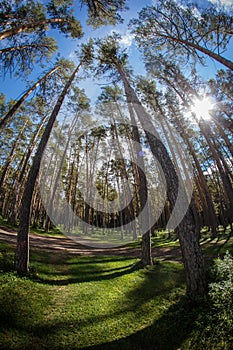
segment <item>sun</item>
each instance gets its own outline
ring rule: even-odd
[[[199,120],[201,119],[205,119],[207,120],[211,118],[210,111],[214,108],[214,104],[213,99],[207,96],[202,97],[204,98],[198,98],[194,99],[191,108],[191,112],[192,112],[196,115]]]

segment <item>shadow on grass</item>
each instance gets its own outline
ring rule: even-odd
[[[209,255],[213,257],[211,258],[215,258],[219,256],[223,256],[228,249],[231,254],[232,254],[233,250],[233,242],[231,239],[231,237],[227,236],[223,241],[223,239],[220,241],[218,240],[214,242],[210,241],[206,242],[202,244],[202,249],[204,253]]]
[[[45,349],[64,350],[80,349],[91,350],[175,350],[180,349],[183,343],[190,335],[195,326],[195,322],[199,313],[191,311],[182,299],[167,309],[166,312],[149,326],[141,327],[142,329],[110,342],[101,343],[101,336],[95,340],[99,345],[86,346],[77,344],[79,343],[80,332],[72,334],[72,331],[75,327],[78,331],[81,329],[91,325],[95,327],[96,324],[106,321],[109,317],[109,322],[113,317],[117,317],[117,313],[110,316],[106,315],[93,317],[82,322],[75,323],[55,322],[53,324],[31,327],[30,332],[27,332],[27,340],[24,344],[23,350]],[[90,343],[89,339],[88,330],[84,336],[86,344]],[[19,330],[25,335],[25,331],[22,326],[19,326]],[[112,332],[113,339],[116,335],[114,328]],[[7,346],[0,348],[10,350]],[[70,340],[65,340],[68,335]]]
[[[97,314],[89,313],[84,317],[78,313],[74,313],[75,300],[70,302],[72,311],[72,318],[58,318],[51,321],[42,320],[34,325],[32,323],[30,327],[25,327],[25,323],[20,322],[21,317],[17,312],[16,318],[17,322],[13,321],[13,317],[11,317],[12,323],[7,325],[16,330],[25,337],[23,345],[23,350],[46,349],[64,349],[109,350],[172,350],[178,349],[187,338],[194,327],[195,320],[198,316],[198,312],[191,310],[184,297],[183,294],[175,294],[176,289],[180,287],[184,282],[184,277],[182,271],[178,270],[170,264],[159,264],[151,268],[143,270],[142,275],[144,277],[141,282],[124,294],[124,298],[117,301],[117,305],[112,309],[107,312],[101,312]],[[149,321],[143,320],[144,315],[152,311],[148,305],[148,301],[158,299],[158,309],[162,306],[159,301],[165,305],[160,310],[151,325]],[[95,294],[88,297],[94,305],[96,302]],[[105,336],[105,331],[109,332],[107,338],[116,340],[104,342]],[[112,333],[109,327],[106,328],[106,322],[118,326],[113,326]],[[85,345],[93,343],[94,340],[98,345],[85,347]],[[9,343],[4,346],[0,349],[9,349]],[[33,317],[29,312],[28,316]],[[124,336],[121,335],[123,330]]]
[[[57,271],[53,272],[45,271],[45,277],[40,276],[40,274],[32,276],[32,277],[36,282],[40,282],[44,284],[48,284],[52,285],[63,286],[70,284],[89,282],[108,280],[128,274],[143,268],[141,262],[131,258],[126,258],[119,260],[121,261],[127,262],[128,259],[131,263],[120,267],[112,268],[108,268],[104,263],[111,262],[118,262],[119,259],[116,260],[112,259],[103,260],[101,256],[101,258],[97,259],[95,257],[93,261],[89,261],[88,262],[89,258],[85,263],[80,261],[69,263],[65,263],[65,270],[61,271]]]
[[[92,313],[97,304],[95,289],[79,290],[78,298],[64,300],[62,304],[54,304],[53,308],[56,307],[55,314],[48,318],[42,318],[43,311],[51,301],[47,295],[45,285],[38,295],[36,290],[26,292],[27,288],[34,286],[26,280],[28,284],[18,287],[12,295],[9,287],[2,296],[1,308],[5,309],[6,332],[10,328],[11,334],[17,334],[17,343],[12,344],[10,338],[0,341],[0,349],[22,349],[26,350],[51,349],[64,349],[109,350],[117,349],[124,350],[174,350],[179,348],[192,330],[198,313],[190,309],[183,296],[184,276],[183,269],[173,263],[158,263],[152,267],[141,269],[141,265],[134,259],[119,257],[81,257],[65,259],[56,259],[56,269],[64,267],[65,271],[60,271],[62,278],[57,280],[52,279],[54,272],[49,269],[45,272],[45,278],[40,278],[39,282],[45,284],[65,285],[71,283],[108,280],[131,273],[136,271],[137,282],[133,288],[125,289],[122,285],[115,284],[123,293],[115,295],[116,301],[110,302],[109,307],[107,298],[109,292],[106,292],[106,298],[100,299],[96,313]],[[88,300],[86,307],[90,307],[90,311],[85,310],[85,314],[80,314],[81,308],[77,307],[78,302],[84,303]],[[42,261],[38,268],[47,267],[44,263],[44,257],[37,253],[32,257],[37,258],[37,262]],[[145,317],[153,312],[154,317]],[[36,293],[38,298],[30,299]],[[48,264],[52,264],[51,256]],[[36,288],[40,291],[39,286],[35,284]],[[86,346],[94,343],[99,345]],[[68,280],[63,279],[67,275]],[[110,267],[107,263],[112,263]],[[85,293],[85,298],[81,299]],[[158,312],[154,308],[158,307]],[[105,332],[109,333],[105,337]]]
[[[169,308],[168,308],[164,314],[151,325],[130,335],[120,339],[110,342],[103,343],[98,345],[81,348],[84,350],[133,350],[175,350],[180,349],[183,343],[189,336],[195,325],[195,321],[199,315],[195,312],[192,312],[185,303],[183,299],[174,304]],[[68,348],[72,350],[72,347]]]

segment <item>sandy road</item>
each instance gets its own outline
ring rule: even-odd
[[[77,255],[103,255],[119,256],[140,257],[141,253],[139,248],[126,247],[106,248],[94,248],[83,245],[67,237],[62,236],[60,237],[49,237],[41,235],[31,234],[30,232],[30,247],[58,253],[59,251]],[[152,253],[153,257],[163,260],[170,261],[181,261],[181,253],[179,247],[170,248],[168,247],[157,247],[152,249]],[[16,246],[17,232],[12,229],[6,227],[0,226],[0,241],[9,243]]]

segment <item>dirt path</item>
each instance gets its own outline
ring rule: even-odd
[[[86,246],[74,241],[67,237],[48,237],[40,235],[30,234],[30,247],[44,250],[54,252],[60,252],[58,251],[66,252],[71,254],[84,255],[104,255],[119,256],[140,257],[141,253],[140,248],[123,247],[109,248],[94,248]],[[169,248],[171,247],[157,247],[152,249],[152,257],[167,261],[181,261],[181,253],[179,247]],[[16,246],[16,236],[17,234],[15,230],[6,227],[0,226],[0,241],[10,243]]]

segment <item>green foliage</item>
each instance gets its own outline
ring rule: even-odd
[[[221,349],[230,349],[233,341],[232,329],[233,315],[233,259],[229,252],[227,251],[223,259],[216,259],[212,270],[214,281],[209,286],[209,303],[205,305],[204,309],[201,311],[197,321],[196,322],[196,328],[192,335],[190,340],[186,343],[192,349],[214,349],[212,350]]]
[[[178,2],[170,0],[166,1],[162,0],[157,0],[153,6],[144,7],[139,13],[139,19],[131,19],[130,27],[133,28],[133,32],[136,36],[136,40],[144,52],[145,58],[149,52],[157,57],[159,50],[167,58],[178,61],[183,64],[191,61],[204,63],[203,56],[203,47],[209,51],[204,53],[211,56],[211,52],[217,51],[218,55],[225,50],[227,45],[229,44],[232,25],[232,17],[225,12],[221,11],[217,11],[216,6],[209,7],[209,11],[204,11],[196,5],[190,3],[188,6]]]
[[[233,322],[233,259],[228,250],[223,259],[219,258],[215,260],[214,271],[216,281],[210,284],[210,289],[209,294],[211,299],[213,303],[213,307],[218,310],[218,317],[227,323],[228,321]]]
[[[89,17],[87,22],[95,28],[97,28],[102,25],[107,25],[109,24],[114,25],[118,23],[119,22],[123,22],[123,21],[119,13],[119,12],[127,9],[127,6],[125,6],[125,0],[103,0],[99,1],[95,0],[81,0],[81,4],[86,4],[88,8],[88,17]]]

